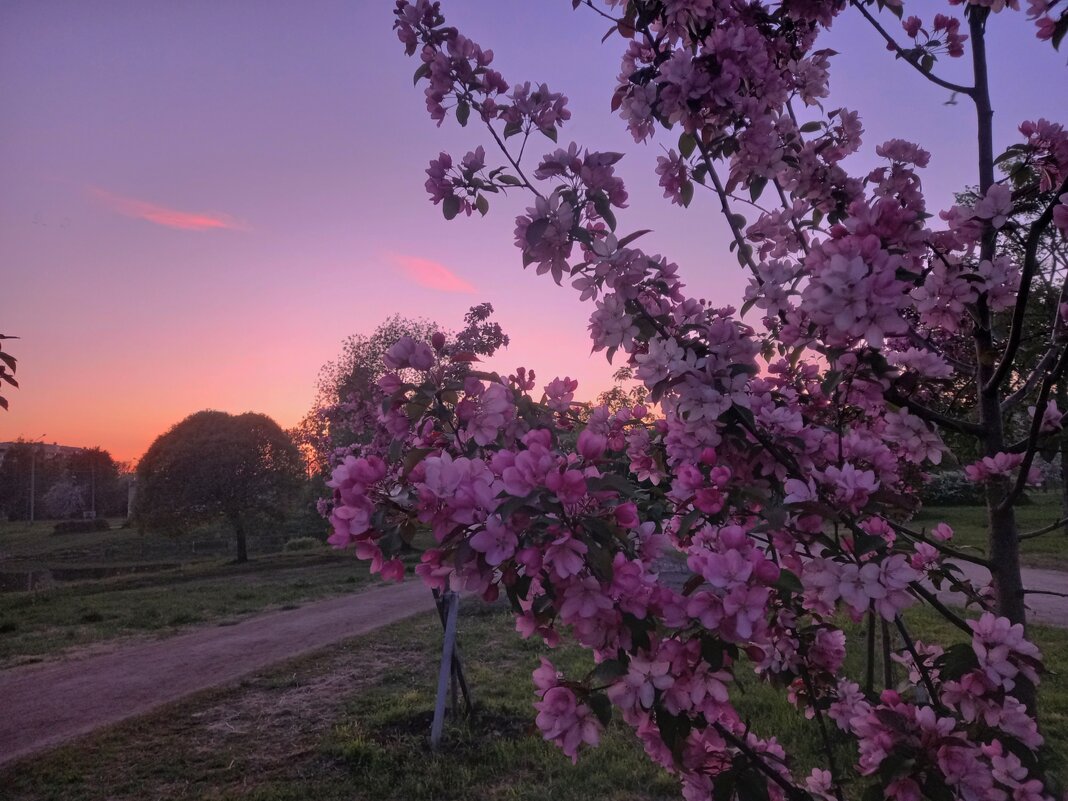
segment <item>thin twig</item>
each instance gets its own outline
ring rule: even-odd
[[[1068,517],[1066,517],[1040,529],[1024,533],[1019,535],[1018,540],[1023,541],[1036,538],[1043,535],[1054,531],[1068,524]]]
[[[1068,598],[1068,593],[1046,590],[1032,590],[1026,589],[1022,591],[1025,594],[1034,594],[1047,595],[1065,598]]]
[[[894,52],[903,60],[914,68],[927,79],[936,84],[951,91],[972,96],[974,92],[974,87],[967,87],[947,81],[922,68],[912,55],[903,49],[859,0],[851,0],[851,4],[858,9],[884,39]]]
[[[944,709],[937,694],[929,672],[920,657],[913,641],[903,620],[899,614],[895,619],[896,626],[904,641],[906,648],[911,655],[919,671],[931,702],[938,711]]]
[[[958,550],[928,537],[922,533],[911,529],[884,516],[879,517],[898,532],[911,538],[930,545],[949,557],[981,566],[988,569],[992,569],[992,563],[988,560]]]
[[[911,582],[910,587],[914,592],[938,611],[951,623],[962,631],[972,635],[972,629],[968,626],[966,621],[947,607],[931,592],[925,588],[918,582]]]

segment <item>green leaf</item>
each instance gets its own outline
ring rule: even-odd
[[[589,231],[586,228],[577,226],[571,230],[570,235],[572,239],[587,245],[587,246],[592,245],[593,238]],[[571,274],[573,275],[578,272],[578,264],[575,269],[573,267]]]
[[[823,123],[819,121],[812,121],[802,125],[799,130],[803,133],[810,133],[819,131],[823,128]]]
[[[768,780],[764,775],[754,768],[747,767],[743,770],[738,771],[736,782],[738,798],[748,801],[769,801]]]
[[[729,771],[717,776],[713,784],[713,801],[732,801],[736,798],[735,791],[735,777],[733,772]]]
[[[458,101],[455,112],[457,120],[461,126],[466,126],[469,119],[471,108],[469,103],[465,100],[462,99]]]
[[[681,755],[687,738],[692,728],[692,723],[688,717],[680,715],[674,715],[661,705],[657,705],[655,709],[656,713],[656,722],[665,745],[672,751],[676,764],[681,764]]]
[[[879,783],[868,786],[862,796],[862,801],[884,801],[885,797],[882,781]]]
[[[428,407],[425,403],[411,402],[405,406],[404,410],[409,420],[413,422],[421,418],[426,412]]]
[[[767,184],[767,178],[758,176],[754,178],[750,181],[750,196],[752,201],[755,202],[760,198]]]
[[[627,497],[633,497],[636,492],[635,486],[628,480],[617,474],[607,473],[601,476],[587,479],[587,486],[590,492],[604,491],[608,490],[618,492]]]
[[[679,139],[679,148],[681,155],[685,158],[689,158],[695,150],[697,142],[694,136],[688,133],[683,133]]]
[[[882,537],[874,536],[862,531],[854,531],[854,548],[857,555],[861,555],[878,550],[885,545],[885,541]]]
[[[489,203],[485,195],[479,194],[476,200],[475,207],[479,212],[484,217],[489,211]]]
[[[941,680],[957,680],[978,666],[978,660],[970,643],[958,643],[946,649],[944,653],[935,660]]]
[[[1060,45],[1065,36],[1068,31],[1068,14],[1062,12],[1062,15],[1055,25],[1053,33],[1051,37],[1051,42],[1055,49],[1059,50]]]
[[[430,75],[430,67],[429,63],[423,63],[415,72],[413,78],[413,84],[418,84],[419,80]]]
[[[415,466],[429,454],[435,451],[431,448],[414,448],[407,452],[404,458],[403,464],[402,475],[407,476]]]
[[[548,218],[539,218],[531,222],[528,226],[525,232],[525,238],[528,245],[535,248],[540,242],[549,224]]]
[[[723,668],[726,660],[726,648],[724,643],[716,637],[707,634],[701,637],[701,654],[702,658],[708,665],[710,671],[716,672]]]
[[[613,558],[611,552],[607,549],[589,540],[588,543],[587,562],[595,576],[600,580],[606,583],[610,583],[614,578]]]
[[[539,130],[548,138],[555,143],[558,139],[558,135],[555,127],[550,127],[546,128],[540,128]]]
[[[616,227],[616,219],[614,213],[612,212],[610,202],[606,194],[602,192],[591,193],[591,199],[597,212],[605,221],[608,225],[610,229],[614,231]]]
[[[782,593],[791,594],[801,594],[804,590],[803,586],[798,576],[790,570],[785,569],[781,569],[779,577],[776,581],[773,586]]]
[[[620,248],[624,247],[646,234],[651,232],[651,229],[643,229],[632,233],[624,237],[617,242]]]
[[[446,220],[451,220],[455,218],[459,212],[461,206],[461,202],[458,196],[454,195],[447,195],[442,202],[442,208],[443,214]]]
[[[620,660],[616,659],[612,659],[601,662],[592,669],[586,679],[586,683],[595,686],[603,686],[614,682],[628,673],[628,669],[626,664]]]
[[[612,707],[611,703],[606,695],[602,693],[594,693],[589,696],[587,700],[589,706],[603,726],[608,726],[611,721],[612,715]]]
[[[680,540],[684,539],[702,516],[701,510],[694,509],[683,517],[679,524],[676,537]]]
[[[508,174],[503,174],[497,177],[497,180],[500,184],[508,186],[522,186],[522,181],[518,178]]]
[[[688,180],[682,184],[680,195],[684,207],[688,207],[692,201],[694,196],[694,183]]]

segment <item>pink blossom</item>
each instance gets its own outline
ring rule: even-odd
[[[566,579],[576,575],[585,567],[584,555],[588,549],[584,543],[565,533],[554,541],[545,551],[545,563],[558,579]]]
[[[404,336],[388,350],[384,359],[385,365],[391,369],[402,369],[408,367],[418,370],[429,370],[435,363],[433,352],[425,342],[417,342],[408,336]]]
[[[515,553],[518,541],[514,532],[509,528],[495,515],[487,519],[485,527],[470,539],[471,547],[477,551],[484,554],[488,564],[495,566],[499,565]]]
[[[560,686],[555,686],[545,691],[541,699],[534,705],[538,712],[536,722],[545,739],[556,741],[566,755],[576,762],[579,747],[583,744],[594,746],[599,742],[601,727],[588,706],[579,703],[571,690]]]

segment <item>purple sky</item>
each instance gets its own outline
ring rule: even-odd
[[[578,377],[591,395],[606,385],[611,371],[601,356],[589,357],[585,310],[570,291],[522,269],[511,236],[519,199],[497,203],[486,220],[445,221],[422,191],[426,163],[442,149],[459,155],[484,139],[475,129],[434,128],[410,79],[417,63],[404,57],[392,30],[389,0],[282,2],[63,2],[6,0],[0,7],[0,332],[22,336],[8,347],[20,360],[20,390],[9,393],[13,411],[0,417],[0,440],[22,436],[109,448],[118,458],[136,459],[155,435],[197,409],[256,410],[292,426],[310,406],[316,373],[351,333],[367,333],[391,313],[428,317],[454,329],[471,304],[490,300],[514,343],[494,367],[532,366],[546,380],[557,374]],[[677,261],[694,294],[736,304],[745,286],[710,198],[701,196],[685,213],[662,199],[653,170],[660,143],[636,147],[608,106],[621,48],[618,38],[600,46],[604,21],[561,0],[449,0],[443,5],[450,22],[496,53],[496,65],[511,83],[533,78],[569,95],[573,117],[561,138],[598,149],[631,151],[620,167],[631,194],[631,208],[619,216],[622,229],[655,228],[643,244]],[[827,38],[835,57],[830,107],[856,107],[864,118],[866,152],[889,137],[914,138],[934,153],[926,184],[934,206],[974,178],[971,108],[965,100],[946,107],[947,94],[893,59],[864,21],[849,14]],[[1020,119],[1063,116],[1068,104],[1063,55],[1036,41],[1022,13],[1004,13],[992,19],[991,49],[999,145],[1006,145]],[[928,19],[942,4],[916,2],[908,10]],[[966,62],[957,61],[944,74],[967,81]]]

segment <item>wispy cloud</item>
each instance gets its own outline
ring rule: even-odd
[[[437,262],[417,257],[394,253],[387,253],[389,260],[404,271],[412,281],[421,286],[445,292],[460,293],[473,293],[477,291],[475,286],[455,274],[445,266]]]
[[[119,214],[148,221],[158,225],[181,230],[198,231],[225,229],[230,230],[245,230],[244,226],[226,215],[183,211],[162,206],[146,201],[117,194],[98,187],[88,187],[88,193],[96,200]]]

